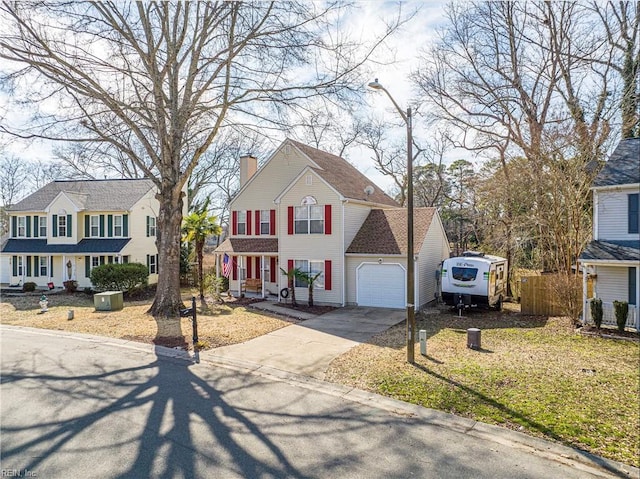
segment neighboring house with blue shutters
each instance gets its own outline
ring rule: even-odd
[[[616,324],[612,301],[626,301],[630,304],[626,326],[640,330],[640,211],[639,207],[640,187],[640,137],[622,140],[595,179],[593,187],[593,240],[585,249],[580,258],[583,269],[583,293],[584,303],[583,320],[591,323],[590,302],[592,298],[588,298],[586,284],[589,276],[593,278],[593,297],[603,300],[604,317],[603,324]]]
[[[157,283],[158,263],[156,243],[156,219],[159,209],[159,203],[155,196],[157,189],[150,179],[122,179],[114,180],[53,181],[8,209],[10,229],[10,237],[3,246],[1,253],[4,265],[9,259],[10,285],[21,285],[27,282],[35,282],[40,288],[52,284],[56,287],[62,287],[64,281],[75,280],[80,288],[91,286],[90,273],[94,267],[107,263],[120,263],[137,262],[149,266],[149,283]]]

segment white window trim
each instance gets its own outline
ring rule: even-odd
[[[260,235],[269,235],[271,231],[271,227],[270,220],[271,214],[270,210],[261,210],[260,213]],[[266,224],[266,232],[264,232],[265,228],[262,227]],[[264,215],[266,212],[266,220],[264,219]]]
[[[113,237],[117,237],[119,238],[123,237],[124,230],[123,226],[124,224],[123,219],[123,215],[113,215]],[[120,220],[120,225],[116,225],[116,219],[119,218]],[[119,228],[120,230],[120,234],[117,234],[116,229]],[[150,225],[150,234],[151,232],[151,223]],[[154,225],[154,234],[155,232],[155,224]],[[155,222],[155,217],[154,219],[153,217],[154,221]]]
[[[155,237],[156,235],[156,217],[152,216],[149,216],[149,236],[151,237]]]
[[[47,237],[47,230],[48,218],[45,216],[40,216],[38,220],[39,224],[38,225],[38,229],[39,237]]]
[[[16,267],[17,273],[17,277],[24,277],[25,270],[24,267],[24,257],[18,254],[17,259],[17,269]]]
[[[307,204],[303,205],[294,207],[294,234],[324,234],[325,224],[324,226],[325,219],[324,210],[324,206],[319,205],[315,204]],[[322,226],[319,231],[312,232],[311,229],[312,222],[321,222]],[[302,223],[306,222],[307,232],[299,232],[297,227],[298,223]],[[306,218],[298,219],[296,213],[301,210],[306,209]],[[313,218],[311,212],[312,208],[317,209],[320,213],[321,218]]]
[[[236,230],[238,235],[246,235],[247,228],[246,223],[247,225],[247,216],[246,211],[242,210],[239,210],[237,216],[237,223]],[[241,225],[242,227],[242,233],[241,230]]]
[[[314,290],[324,290],[325,286],[324,270],[325,266],[324,260],[316,260],[313,259],[309,260],[294,260],[294,267],[299,269],[304,272],[308,273],[311,269],[311,263],[318,263],[321,267],[321,271],[317,269],[316,273],[321,272],[322,273],[318,279],[314,282],[313,287]],[[296,278],[295,281],[295,287],[299,287],[308,288],[307,284]],[[306,263],[306,269],[301,268],[297,265],[300,261]]]
[[[149,255],[149,274],[156,274],[158,273],[156,261],[156,256],[154,255]]]
[[[26,216],[17,216],[16,229],[15,234],[17,238],[26,238],[26,226],[27,222],[26,220]],[[19,233],[22,228],[22,234]],[[22,220],[22,227],[20,224]]]
[[[94,238],[99,238],[100,236],[100,216],[98,215],[90,215],[89,228],[89,237]],[[96,234],[93,234],[94,227],[96,230]],[[95,217],[96,222],[95,226],[93,223]]]
[[[50,260],[48,256],[41,256],[39,257],[39,261],[38,268],[39,276],[44,277],[49,277],[49,264]],[[44,266],[43,263],[43,259],[44,261]]]
[[[67,235],[67,228],[66,215],[59,215],[58,218],[58,222],[57,227],[58,237],[66,237]],[[62,234],[61,232],[63,227],[64,231]]]

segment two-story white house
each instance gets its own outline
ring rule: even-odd
[[[640,137],[622,140],[595,179],[593,187],[593,239],[581,255],[579,260],[583,267],[583,296],[584,300],[583,321],[591,323],[590,300],[587,293],[587,277],[593,277],[593,298],[602,299],[604,313],[603,324],[616,324],[612,301],[625,301],[629,303],[629,313],[626,325],[640,331],[640,211],[639,207],[640,187]]]
[[[119,179],[110,180],[53,181],[8,209],[10,217],[10,236],[1,252],[3,257],[8,257],[9,276],[11,285],[22,285],[26,282],[34,282],[40,287],[62,287],[64,281],[75,280],[80,288],[91,287],[90,271],[100,264],[137,262],[148,265],[149,271],[149,283],[157,283],[158,263],[156,243],[156,219],[159,208],[155,185],[149,179]]]
[[[353,305],[401,308],[406,307],[406,211],[354,167],[342,158],[289,139],[284,141],[258,170],[256,157],[241,157],[241,188],[230,203],[231,234],[215,251],[219,268],[226,257],[230,268],[230,288],[238,294],[247,280],[260,281],[262,296],[277,295],[288,286],[285,271],[296,268],[319,276],[314,285],[314,301],[319,304],[342,306]],[[449,257],[448,240],[437,211],[433,208],[416,208],[414,218],[415,297],[417,307],[433,301],[436,294],[436,271],[441,261]],[[307,300],[308,290],[306,285],[297,280],[295,295],[300,302]]]

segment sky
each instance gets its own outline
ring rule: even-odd
[[[416,65],[416,59],[422,49],[428,47],[434,39],[437,26],[443,22],[443,2],[416,2],[401,3],[402,12],[418,10],[414,18],[402,27],[401,31],[388,41],[385,57],[388,61],[393,56],[393,63],[388,65],[381,64],[372,66],[372,78],[363,78],[362,88],[367,91],[367,84],[377,78],[385,87],[403,109],[408,105],[411,98],[411,90],[409,75]],[[397,12],[398,2],[370,1],[360,0],[356,2],[360,10],[350,18],[346,25],[349,30],[365,39],[373,34],[376,30],[374,26],[379,25],[380,17],[392,15]],[[0,136],[0,146],[8,153],[29,160],[53,158],[53,144],[46,142],[26,142],[11,138]],[[384,189],[391,188],[391,182],[375,170],[371,158],[371,154],[362,149],[354,149],[349,152],[349,160],[374,182]],[[375,115],[393,122],[399,123],[399,115],[384,93],[370,91],[367,96],[371,110]],[[13,125],[28,121],[28,112],[20,109],[7,110],[7,92],[0,92],[0,120]],[[420,127],[419,118],[414,124],[414,128],[417,132]],[[398,129],[395,134],[404,135],[404,129]],[[6,66],[0,63],[0,68],[4,70]]]

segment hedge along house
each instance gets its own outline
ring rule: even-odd
[[[0,254],[9,259],[10,285],[21,286],[26,282],[34,282],[40,287],[62,287],[65,281],[76,281],[80,288],[91,287],[90,274],[92,268],[102,264],[135,262],[146,264],[149,269],[149,283],[156,283],[158,276],[156,238],[156,218],[159,208],[155,187],[152,181],[147,179],[121,179],[113,180],[53,181],[8,209],[10,225],[10,236]]]
[[[260,281],[258,290],[263,297],[274,296],[288,286],[287,277],[281,271],[296,268],[319,276],[314,285],[314,303],[336,306],[353,305],[404,308],[406,304],[406,211],[354,167],[342,158],[288,139],[273,153],[261,168],[257,169],[257,158],[241,157],[241,188],[230,203],[231,235],[214,252],[219,269],[226,256],[230,266],[230,289],[240,295],[247,280]],[[448,242],[436,209],[416,209],[416,283],[418,307],[434,299],[435,292],[434,284],[437,264],[449,256]],[[370,236],[379,240],[368,244],[365,249],[352,250],[350,246],[358,235]],[[371,233],[368,225],[377,218],[381,211],[387,212],[383,217],[390,218],[385,228],[375,228]],[[308,289],[304,283],[295,281],[296,299],[301,302],[307,301]],[[404,247],[398,244],[404,239]],[[397,248],[388,248],[393,243]]]
[[[578,258],[583,267],[583,322],[592,322],[591,316],[590,303],[593,298],[602,300],[604,313],[603,324],[616,325],[613,301],[624,301],[630,303],[626,326],[640,331],[640,210],[639,206],[640,190],[640,138],[629,138],[621,141],[603,168],[596,177],[592,188],[593,194],[593,239]],[[593,297],[589,298],[587,292],[587,280],[589,276],[593,279]]]

